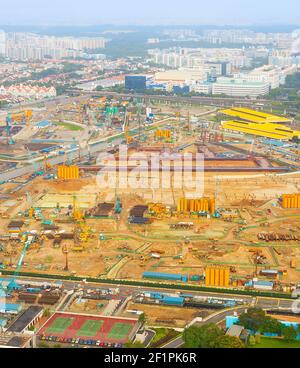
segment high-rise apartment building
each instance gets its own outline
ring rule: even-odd
[[[2,30],[0,30],[0,56],[4,56],[5,55],[6,45],[6,35],[4,31]]]

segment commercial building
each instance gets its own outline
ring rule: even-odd
[[[246,80],[242,79],[226,78],[219,78],[216,83],[213,84],[212,92],[214,95],[218,95],[223,94],[228,96],[239,97],[253,97],[255,98],[261,95],[267,95],[270,90],[269,83],[265,82],[250,82]]]
[[[281,67],[270,65],[266,65],[255,69],[248,73],[236,74],[234,78],[239,78],[249,82],[264,82],[269,83],[270,89],[275,89],[286,83],[285,82],[287,76],[293,74],[297,72],[297,66],[295,65]]]
[[[146,76],[134,75],[127,75],[129,76],[125,76],[125,89],[127,90],[140,91],[144,91],[146,88],[146,80],[147,80]]]
[[[206,82],[195,83],[190,86],[190,90],[193,92],[201,94],[212,94],[212,92],[213,84],[209,82],[205,81]]]
[[[206,80],[206,75],[204,71],[199,69],[190,69],[184,68],[186,69],[171,70],[163,72],[160,72],[156,73],[154,78],[157,83],[167,83],[172,85],[185,84],[189,84],[193,82],[202,81]]]

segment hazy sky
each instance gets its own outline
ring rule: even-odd
[[[294,0],[0,0],[0,23],[10,25],[47,24],[77,24],[81,25],[88,24],[112,23],[133,24],[155,24],[164,23],[173,24],[177,23],[202,24],[251,24],[266,23],[271,24],[300,23],[300,0]]]

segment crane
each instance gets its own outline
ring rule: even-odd
[[[29,212],[29,216],[31,219],[34,215],[37,219],[38,217],[42,222],[43,225],[53,225],[53,221],[49,220],[46,219],[43,214],[40,208],[35,207],[33,203],[33,200],[29,192],[28,191],[26,192],[27,200],[30,206]]]
[[[17,264],[16,269],[13,275],[13,277],[9,284],[7,286],[7,290],[9,291],[13,291],[19,289],[20,287],[17,283],[16,281],[18,277],[22,267],[24,259],[29,248],[33,241],[33,238],[35,237],[29,235],[24,243],[24,245],[19,259]]]

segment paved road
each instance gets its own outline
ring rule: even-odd
[[[109,142],[113,142],[114,145],[120,145],[124,141],[124,137],[119,138],[122,133],[117,133],[113,135],[90,143],[89,144],[89,148],[81,148],[80,153],[81,157],[85,157],[90,154],[99,153],[104,153],[111,147]],[[43,161],[36,161],[35,165],[29,165],[25,166],[2,173],[1,174],[1,181],[5,181],[9,180],[14,179],[21,176],[33,173],[39,168],[43,168],[44,164]],[[61,155],[54,157],[49,156],[48,162],[52,165],[57,165],[65,162],[65,155]],[[149,124],[149,126],[158,126],[163,124],[174,118],[171,117]],[[79,148],[71,150],[66,150],[67,154],[72,151],[74,156],[78,156],[79,152]],[[131,129],[130,128],[129,132],[135,133],[138,127],[135,127]]]
[[[243,306],[245,307],[234,308],[236,309],[225,310],[221,311],[209,316],[201,322],[196,322],[195,325],[202,326],[210,323],[217,324],[225,320],[226,316],[232,316],[234,312],[238,314],[240,314],[246,311],[247,307]],[[181,336],[179,336],[179,337],[163,346],[163,348],[178,348],[182,346],[183,346],[184,342]]]
[[[125,97],[140,98],[146,100],[157,100],[169,102],[187,103],[196,104],[203,103],[201,104],[218,105],[222,106],[235,105],[241,105],[254,106],[258,103],[271,104],[272,101],[265,99],[258,100],[254,100],[247,98],[225,97],[207,97],[203,96],[185,97],[175,96],[151,95],[132,93],[121,93],[106,91],[81,91],[69,89],[69,93],[84,95],[89,96],[102,96]]]

